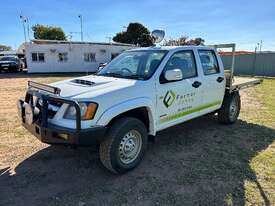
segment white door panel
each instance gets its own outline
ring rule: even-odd
[[[159,120],[158,123],[158,128],[163,129],[168,127],[193,118],[199,116],[200,112],[199,107],[201,106],[202,98],[202,87],[195,88],[191,85],[196,81],[200,81],[200,78],[191,78],[193,79],[188,79],[176,82],[168,83],[159,86],[157,92],[158,96],[157,97],[157,116]]]
[[[214,74],[216,75],[210,75],[205,77],[205,82],[203,95],[204,97],[204,103],[206,104],[217,103],[217,104],[222,102],[224,94],[224,87],[225,89],[224,81],[222,82],[218,82],[217,79],[222,75],[218,74]]]
[[[161,77],[163,78],[164,71],[175,69],[181,69],[184,79],[179,81],[173,82],[169,82],[161,83],[157,83],[156,87],[157,91],[157,116],[158,120],[157,125],[159,130],[163,129],[176,124],[180,123],[198,116],[200,116],[202,103],[203,84],[204,84],[200,76],[197,71],[197,63],[196,63],[193,51],[187,50],[182,50],[184,51],[175,52],[170,58],[165,66]]]

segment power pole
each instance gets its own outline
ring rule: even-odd
[[[78,16],[80,19],[81,33],[80,31],[81,35],[81,41],[83,41],[83,19],[82,15],[78,15]]]
[[[110,44],[112,39],[112,38],[113,37],[109,36],[104,37],[109,41]]]

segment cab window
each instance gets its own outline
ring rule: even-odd
[[[204,75],[208,75],[215,74],[220,72],[217,59],[215,54],[214,51],[210,50],[199,50],[199,55],[202,67],[204,74]]]
[[[150,55],[149,54],[148,59],[145,66],[145,71],[144,71],[147,76],[151,75],[155,69],[160,63],[163,57],[163,54],[161,53],[154,53]]]
[[[194,56],[193,51],[179,51],[181,52],[177,52],[171,56],[171,57],[168,61],[164,69],[164,71],[176,69],[180,69],[181,70],[183,75],[183,79],[185,79],[195,77],[197,76],[197,70]]]

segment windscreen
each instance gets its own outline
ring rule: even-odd
[[[110,76],[123,78],[136,79],[140,79],[142,80],[149,79],[155,71],[161,62],[167,52],[168,51],[160,50],[146,50],[142,51],[133,51],[125,52],[120,55],[113,60],[97,74],[99,75],[106,76]]]
[[[14,57],[0,57],[0,61],[15,61],[18,60]]]

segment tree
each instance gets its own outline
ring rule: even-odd
[[[178,39],[169,39],[168,41],[166,40],[165,39],[163,45],[166,46],[178,46],[187,45],[187,41],[188,37],[184,36],[183,36]]]
[[[126,31],[117,33],[113,38],[113,41],[123,43],[133,44],[138,45],[142,47],[146,47],[154,45],[153,44],[153,40],[150,34],[150,32],[146,27],[139,23],[129,23],[129,24]]]
[[[2,45],[0,43],[0,51],[10,51],[11,49],[11,47],[10,46]]]
[[[64,32],[62,28],[58,27],[46,26],[38,24],[37,24],[33,26],[32,25],[32,29],[34,33],[34,38],[36,39],[53,40],[65,40],[66,42],[66,37]]]
[[[178,39],[171,39],[167,41],[165,41],[163,45],[166,46],[176,46],[193,45],[204,45],[205,41],[205,40],[201,38],[189,39],[189,41],[187,36],[183,36]]]
[[[189,45],[204,45],[205,41],[205,40],[199,37],[200,38],[197,38],[189,40],[189,43],[188,41]]]

